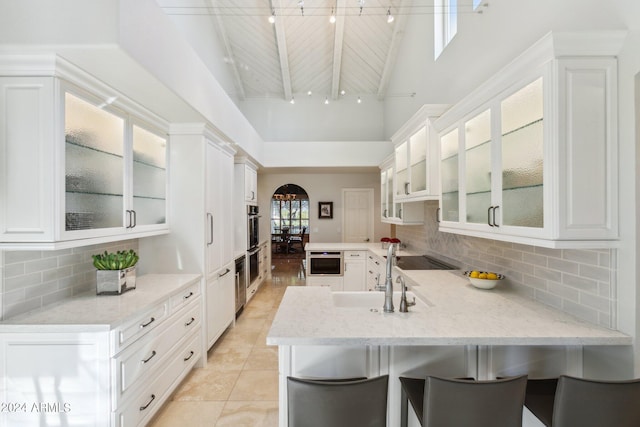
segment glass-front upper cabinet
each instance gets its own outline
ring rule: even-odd
[[[492,223],[495,206],[492,206],[492,165],[491,110],[486,110],[466,122],[464,127],[465,159],[465,191],[466,221],[470,223],[483,224]]]
[[[132,143],[133,147],[132,171],[133,177],[133,202],[131,212],[127,214],[133,217],[129,222],[132,226],[160,224],[166,223],[167,167],[166,163],[167,153],[167,141],[166,137],[137,125],[133,125]]]
[[[544,226],[543,176],[544,154],[543,90],[542,78],[539,78],[507,98],[501,102],[501,118],[502,196],[502,224],[506,226],[518,226],[540,228]]]
[[[459,219],[459,143],[458,135],[460,131],[456,128],[441,137],[441,202],[440,206],[441,212],[441,220],[446,221],[457,222]]]
[[[167,137],[150,126],[143,126],[120,110],[105,104],[90,101],[90,96],[82,97],[66,90],[64,94],[65,154],[65,232],[85,236],[101,236],[116,232],[122,233],[166,226],[167,198]]]
[[[119,227],[123,227],[125,156],[125,118],[105,108],[101,108],[66,91],[65,100],[65,230],[70,231]]]

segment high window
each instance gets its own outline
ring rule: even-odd
[[[437,59],[444,49],[454,37],[457,32],[457,17],[458,11],[457,0],[434,0],[434,49],[435,59]]]

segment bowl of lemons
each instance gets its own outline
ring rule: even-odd
[[[469,279],[472,285],[477,288],[482,289],[491,289],[495,287],[500,280],[504,279],[503,275],[492,272],[486,272],[475,270],[467,271],[464,273]]]

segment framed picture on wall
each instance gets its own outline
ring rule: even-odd
[[[318,215],[319,219],[332,219],[333,217],[333,202],[319,202],[318,205],[319,206],[318,210],[319,214]]]

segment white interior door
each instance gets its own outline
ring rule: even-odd
[[[359,188],[355,189],[343,189],[343,205],[344,209],[343,222],[343,242],[368,242],[372,241],[374,232],[373,223],[373,212],[374,194],[373,189],[367,188]]]

